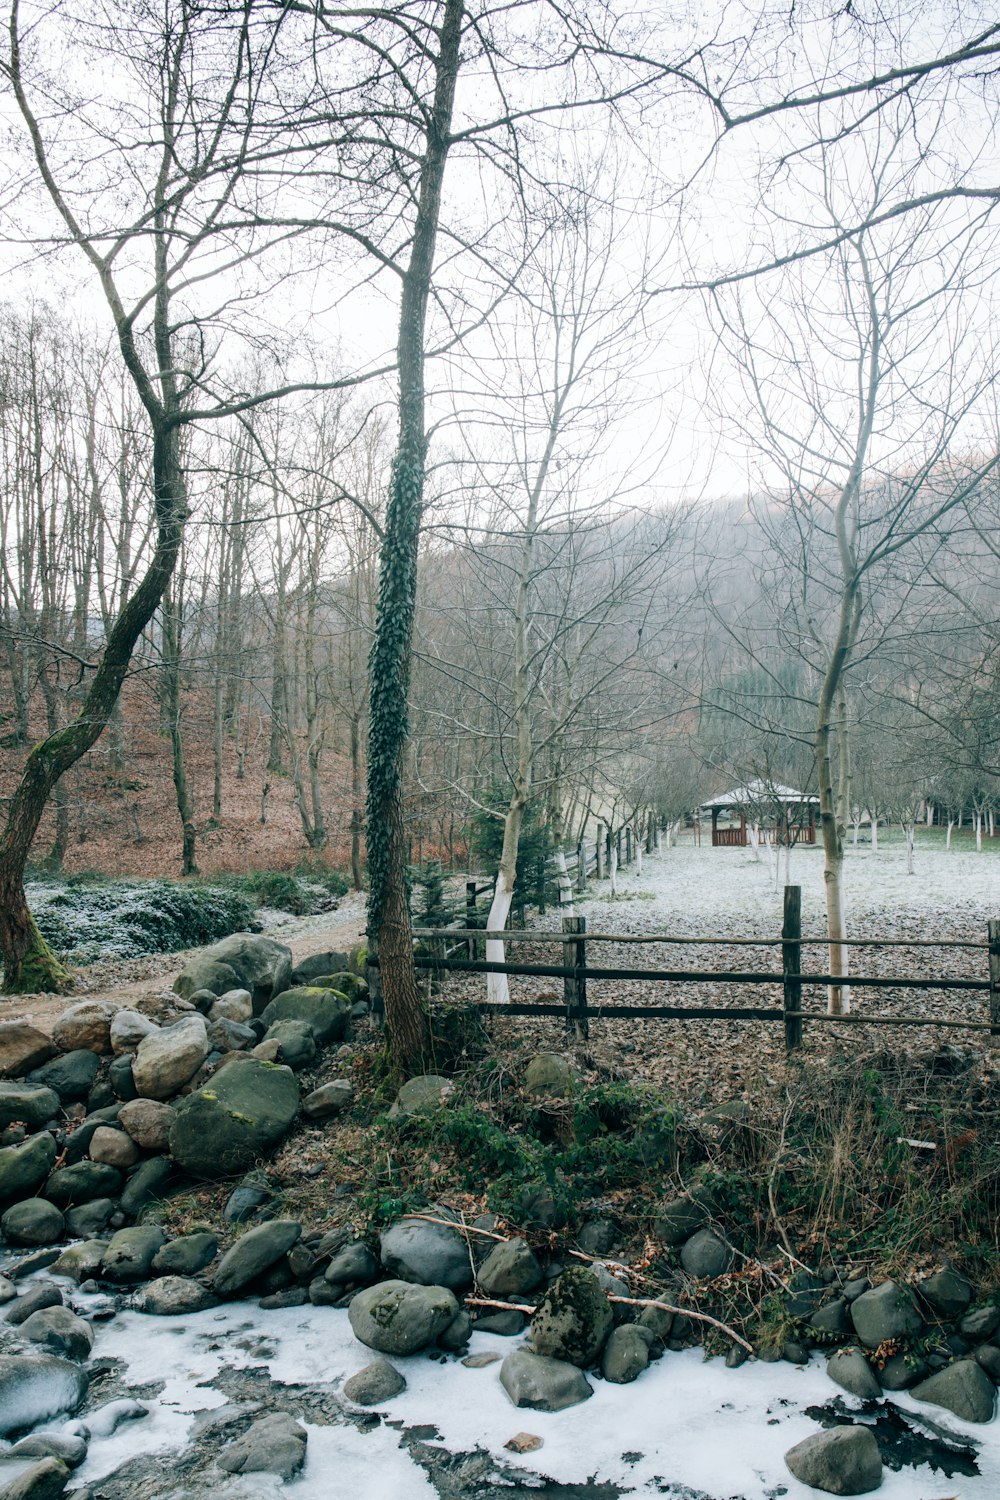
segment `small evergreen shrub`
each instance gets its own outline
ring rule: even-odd
[[[203,945],[254,926],[254,908],[245,896],[234,890],[218,887],[185,885],[168,881],[136,882],[110,881],[97,884],[67,883],[63,887],[46,884],[28,887],[28,897],[40,932],[53,951],[82,963],[110,957],[131,958]]]

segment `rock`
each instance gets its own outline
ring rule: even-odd
[[[31,1198],[23,1200],[6,1211],[0,1221],[0,1227],[7,1242],[14,1245],[29,1246],[50,1245],[62,1238],[65,1226],[64,1216],[54,1205],[43,1199]]]
[[[292,970],[291,983],[296,986],[312,986],[316,979],[346,970],[349,962],[348,954],[336,950],[318,953],[304,959]]]
[[[36,1028],[23,1021],[0,1022],[0,1077],[21,1077],[44,1063],[53,1056],[56,1050],[49,1037]]]
[[[866,1358],[859,1349],[839,1349],[827,1361],[827,1373],[833,1382],[849,1393],[863,1400],[875,1400],[881,1396],[881,1386]]]
[[[671,1200],[662,1206],[653,1221],[653,1233],[667,1244],[673,1246],[682,1244],[708,1223],[712,1215],[712,1207],[707,1196],[692,1192]]]
[[[368,984],[364,978],[348,970],[340,970],[333,972],[326,972],[313,978],[310,983],[316,987],[332,989],[341,993],[352,1002],[352,1006],[359,1001],[367,1005],[369,994]]]
[[[951,1267],[947,1266],[916,1283],[915,1289],[938,1318],[948,1321],[955,1320],[966,1312],[972,1301],[973,1291],[969,1282]]]
[[[195,1004],[199,1012],[207,1011],[217,998],[239,986],[239,978],[231,965],[211,956],[212,950],[208,949],[189,962],[174,981],[173,989],[177,994]]]
[[[809,1319],[810,1327],[818,1332],[839,1337],[850,1334],[852,1327],[848,1302],[840,1296],[815,1312]]]
[[[1000,1307],[994,1304],[988,1304],[966,1314],[959,1322],[959,1332],[971,1341],[976,1342],[989,1339],[1000,1326]]]
[[[559,1411],[588,1399],[592,1394],[592,1388],[580,1369],[569,1363],[521,1349],[507,1356],[501,1365],[499,1376],[500,1382],[515,1406],[551,1412]]]
[[[18,1441],[10,1451],[11,1457],[22,1458],[37,1458],[54,1457],[59,1459],[71,1469],[79,1466],[87,1456],[87,1442],[80,1437],[66,1433],[43,1431],[31,1435]]]
[[[136,1282],[142,1280],[148,1275],[154,1258],[165,1242],[165,1235],[159,1227],[148,1225],[136,1225],[119,1231],[112,1236],[103,1259],[103,1274],[106,1279],[117,1282]]]
[[[100,1064],[100,1057],[90,1050],[77,1050],[55,1057],[30,1073],[26,1078],[29,1084],[54,1090],[63,1103],[85,1099],[93,1086]]]
[[[224,1217],[228,1222],[241,1223],[247,1221],[261,1205],[267,1201],[270,1196],[270,1190],[264,1183],[250,1181],[242,1184],[232,1192],[228,1200],[224,1212]]]
[[[285,945],[265,937],[248,934],[236,934],[205,949],[189,963],[175,981],[174,990],[187,999],[200,990],[205,989],[220,997],[236,989],[245,989],[252,995],[253,1013],[258,1015],[272,997],[286,989],[291,979],[292,963],[291,952]]]
[[[480,1287],[488,1297],[500,1298],[515,1297],[532,1292],[539,1286],[543,1278],[542,1268],[526,1241],[521,1238],[514,1238],[495,1245],[479,1269],[478,1279]]]
[[[82,1282],[93,1279],[99,1272],[108,1241],[96,1238],[79,1242],[67,1248],[51,1266],[53,1275],[66,1276],[78,1282]]]
[[[686,1272],[693,1277],[711,1279],[724,1274],[732,1264],[733,1254],[726,1242],[711,1229],[705,1228],[699,1230],[685,1242],[681,1250],[681,1262]]]
[[[851,1315],[855,1330],[865,1347],[874,1349],[887,1340],[900,1338],[918,1332],[923,1324],[909,1290],[890,1280],[863,1294],[851,1303]]]
[[[70,1476],[70,1468],[54,1455],[44,1458],[20,1475],[0,1493],[0,1500],[58,1500],[65,1492]]]
[[[256,1420],[244,1435],[224,1449],[217,1459],[219,1467],[231,1473],[265,1472],[277,1474],[287,1480],[303,1466],[306,1454],[307,1436],[305,1429],[287,1412],[277,1412]]]
[[[208,1053],[207,1029],[203,1016],[193,1012],[171,1026],[161,1028],[145,1037],[140,1043],[132,1065],[133,1078],[138,1095],[158,1100],[168,1099],[190,1080],[202,1065]]]
[[[63,1305],[62,1293],[59,1288],[49,1283],[37,1283],[7,1305],[5,1315],[6,1321],[14,1326],[21,1326],[35,1311]]]
[[[433,1343],[460,1311],[453,1293],[445,1287],[417,1285],[398,1280],[389,1280],[359,1292],[352,1298],[348,1311],[352,1329],[360,1342],[383,1353],[399,1356],[415,1353]]]
[[[52,1172],[45,1183],[44,1195],[62,1209],[103,1197],[117,1197],[122,1191],[123,1175],[114,1168],[105,1164],[85,1160]]]
[[[15,1299],[17,1294],[15,1285],[5,1276],[0,1275],[0,1306],[6,1305]]]
[[[608,1338],[602,1358],[602,1372],[605,1379],[614,1383],[631,1383],[648,1365],[654,1336],[651,1330],[639,1324],[626,1324],[614,1329]]]
[[[283,1138],[298,1114],[299,1088],[291,1069],[250,1059],[221,1070],[209,1083],[179,1102],[169,1136],[171,1153],[177,1164],[195,1176],[209,1178],[225,1176],[246,1170]]]
[[[813,1435],[796,1445],[785,1454],[785,1462],[791,1473],[804,1484],[834,1495],[855,1495],[868,1493],[878,1488],[882,1480],[882,1462],[877,1443],[871,1431],[865,1426],[836,1427]]]
[[[210,1005],[207,1014],[210,1022],[226,1020],[241,1024],[248,1022],[253,1017],[253,1003],[250,991],[239,988],[225,992]]]
[[[199,1312],[215,1304],[215,1299],[206,1287],[200,1283],[187,1277],[175,1275],[166,1275],[150,1281],[143,1289],[141,1296],[141,1310],[148,1314],[158,1316],[177,1316]]]
[[[495,1352],[489,1352],[480,1354],[466,1356],[461,1361],[463,1367],[476,1369],[485,1368],[492,1364],[500,1362],[502,1356]]]
[[[62,1413],[75,1411],[85,1397],[88,1387],[88,1378],[76,1364],[54,1356],[44,1355],[0,1356],[0,1436],[6,1437],[11,1432],[31,1427]]]
[[[8,1203],[29,1196],[49,1174],[57,1156],[56,1141],[50,1133],[43,1132],[30,1138],[21,1145],[0,1148],[0,1203]]]
[[[111,1166],[124,1172],[139,1160],[140,1152],[134,1140],[125,1131],[113,1126],[101,1125],[95,1131],[91,1139],[88,1154],[91,1160]]]
[[[90,1324],[73,1313],[69,1308],[60,1305],[38,1310],[25,1320],[21,1327],[21,1334],[32,1342],[43,1345],[50,1352],[81,1363],[89,1357],[94,1341],[94,1334]]]
[[[270,1042],[278,1042],[277,1060],[297,1071],[310,1066],[316,1059],[317,1047],[311,1027],[306,1021],[291,1018],[277,1021],[270,1025],[264,1039],[264,1045]]]
[[[306,1096],[302,1104],[302,1113],[308,1121],[322,1121],[339,1114],[351,1105],[353,1098],[353,1087],[347,1079],[340,1079],[331,1081],[319,1087]]]
[[[109,1069],[109,1082],[116,1097],[123,1101],[131,1101],[137,1097],[132,1068],[133,1060],[132,1055],[124,1055],[113,1060]]]
[[[531,1342],[535,1353],[582,1367],[590,1365],[597,1357],[614,1324],[612,1307],[593,1272],[576,1266],[566,1269],[548,1288],[531,1321]]]
[[[959,1360],[912,1388],[911,1394],[915,1399],[946,1408],[964,1421],[985,1424],[993,1419],[996,1403],[996,1390],[991,1379],[975,1360]]]
[[[405,1379],[388,1360],[380,1358],[372,1362],[347,1380],[343,1387],[343,1394],[353,1403],[363,1406],[372,1406],[388,1400],[402,1392],[406,1387]]]
[[[211,1021],[208,1031],[209,1045],[212,1052],[227,1053],[246,1050],[254,1046],[257,1040],[256,1033],[253,1028],[245,1024],[223,1018]]]
[[[403,1218],[392,1225],[380,1235],[380,1255],[383,1266],[400,1280],[427,1286],[445,1286],[452,1290],[463,1290],[472,1284],[473,1274],[467,1243],[458,1230],[414,1218]],[[447,1211],[436,1207],[429,1211],[434,1217],[449,1217]]]
[[[652,1306],[644,1309],[639,1319],[639,1326],[647,1328],[653,1335],[655,1339],[664,1344],[672,1337],[675,1315],[664,1308]]]
[[[466,1349],[472,1332],[472,1320],[470,1314],[463,1309],[458,1312],[453,1320],[438,1337],[437,1345],[442,1351],[454,1353]]]
[[[125,1423],[144,1419],[149,1413],[149,1408],[141,1402],[128,1398],[120,1398],[108,1402],[86,1414],[85,1421],[74,1424],[77,1429],[82,1429],[88,1438],[97,1437],[110,1437]]]
[[[159,1200],[172,1171],[171,1162],[162,1157],[154,1157],[141,1162],[129,1177],[121,1194],[121,1206],[123,1213],[135,1218],[147,1204]]]
[[[568,1060],[556,1053],[540,1053],[533,1056],[527,1067],[524,1082],[525,1091],[530,1095],[537,1097],[565,1097],[571,1093],[574,1076],[572,1067]]]
[[[150,1268],[157,1275],[185,1278],[191,1277],[203,1270],[214,1260],[218,1250],[218,1238],[211,1232],[203,1231],[181,1236],[162,1246],[155,1255]]]
[[[582,1226],[577,1237],[577,1246],[583,1253],[598,1257],[606,1255],[614,1248],[618,1234],[615,1226],[610,1220],[598,1219],[589,1221]]]
[[[362,1241],[354,1241],[344,1246],[333,1256],[324,1273],[325,1280],[331,1284],[344,1286],[369,1284],[376,1279],[379,1269],[379,1262],[369,1248]]]
[[[974,1350],[973,1357],[978,1365],[986,1372],[995,1385],[1000,1385],[1000,1348],[992,1344],[984,1344]]]
[[[909,1389],[928,1374],[930,1367],[921,1356],[910,1353],[894,1355],[884,1362],[879,1373],[879,1380],[884,1391],[896,1391]]]
[[[503,1446],[507,1450],[521,1455],[539,1450],[543,1445],[543,1440],[540,1436],[526,1432],[519,1432],[506,1441]]]
[[[301,1235],[301,1224],[290,1220],[273,1220],[248,1231],[238,1239],[223,1257],[213,1279],[214,1291],[221,1296],[233,1296],[282,1258]]]
[[[140,1012],[123,1008],[115,1013],[111,1023],[110,1032],[111,1049],[116,1056],[134,1054],[141,1043],[148,1036],[154,1034],[161,1028]]]
[[[170,1128],[175,1116],[172,1106],[166,1103],[146,1098],[137,1098],[122,1105],[118,1115],[118,1121],[134,1142],[142,1149],[160,1152],[167,1150]]]
[[[526,1324],[525,1314],[513,1309],[509,1311],[499,1310],[480,1315],[475,1321],[475,1330],[503,1337],[515,1337],[522,1332]]]
[[[455,1086],[451,1079],[436,1074],[425,1074],[407,1080],[398,1091],[396,1098],[388,1113],[390,1118],[432,1114],[445,1105],[449,1097],[453,1094]]]
[[[15,1121],[21,1122],[31,1130],[37,1130],[58,1115],[60,1108],[59,1095],[49,1087],[9,1081],[0,1081],[0,1129],[4,1129]]]
[[[276,1023],[287,1021],[299,1021],[308,1026],[317,1045],[323,1047],[342,1041],[346,1035],[350,1014],[350,1000],[336,991],[309,986],[286,990],[274,997],[261,1013],[261,1018],[272,1031]]]
[[[52,1039],[59,1051],[66,1053],[78,1050],[88,1050],[99,1055],[106,1055],[112,1051],[110,1032],[111,1024],[119,1008],[112,1001],[86,1000],[71,1006],[58,1017],[52,1028]]]

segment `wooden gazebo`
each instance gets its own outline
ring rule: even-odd
[[[748,820],[758,829],[772,831],[778,843],[798,843],[816,844],[816,819],[820,800],[816,795],[757,778],[742,786],[721,794],[701,804],[697,811],[699,822],[703,814],[712,814],[712,847],[746,847],[748,843]],[[729,819],[729,826],[719,827],[720,816]]]

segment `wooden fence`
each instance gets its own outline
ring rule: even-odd
[[[520,930],[488,931],[471,924],[464,928],[415,928],[414,937],[425,951],[415,954],[415,966],[420,970],[562,979],[564,1003],[475,1001],[480,1010],[508,1015],[563,1018],[571,1032],[581,1039],[588,1035],[590,1018],[642,1020],[666,1019],[782,1022],[789,1052],[801,1046],[804,1023],[826,1023],[930,1026],[988,1032],[993,1046],[1000,1044],[1000,920],[989,921],[986,941],[848,939],[843,945],[854,950],[906,948],[979,951],[988,959],[986,976],[981,980],[948,976],[928,977],[852,974],[846,979],[825,972],[802,972],[802,949],[829,946],[828,939],[801,936],[801,887],[785,886],[782,934],[770,939],[695,938],[662,934],[632,935],[587,931],[585,917],[563,917],[561,932]],[[989,1021],[959,1020],[923,1015],[870,1016],[854,1014],[838,1016],[802,1008],[803,985],[841,985],[860,990],[894,989],[982,993],[988,997]],[[726,972],[692,969],[648,969],[594,965],[588,962],[587,945],[597,942],[627,946],[648,944],[781,949],[782,971],[765,970]],[[612,1004],[594,1007],[588,999],[588,980],[639,981],[650,984],[749,985],[781,987],[781,1005],[728,1007],[657,1004]],[[553,944],[562,948],[562,963],[489,962],[480,957],[486,938],[502,939],[506,945]],[[370,952],[368,961],[373,1007],[379,1016],[382,1010],[377,954]],[[468,898],[475,912],[474,883],[470,882]]]

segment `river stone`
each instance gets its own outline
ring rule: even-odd
[[[103,1275],[109,1280],[117,1282],[136,1282],[142,1280],[148,1275],[154,1258],[165,1242],[164,1231],[158,1227],[150,1225],[137,1225],[120,1230],[112,1236],[103,1260]]]
[[[613,1309],[593,1272],[585,1268],[573,1266],[562,1272],[547,1290],[531,1321],[530,1339],[535,1353],[585,1368],[595,1361],[614,1324]]]
[[[389,1280],[359,1292],[352,1298],[348,1311],[352,1330],[361,1343],[382,1353],[399,1356],[415,1353],[433,1343],[459,1312],[458,1303],[450,1290],[444,1287],[417,1285],[399,1280]]]
[[[118,1121],[134,1142],[143,1149],[160,1152],[167,1150],[170,1128],[175,1116],[173,1106],[157,1100],[137,1098],[122,1105],[118,1115]]]
[[[335,990],[345,995],[353,1004],[357,1002],[367,1002],[369,995],[369,986],[364,978],[348,970],[334,972],[327,972],[314,978],[311,982],[314,986]]]
[[[216,1256],[218,1249],[218,1239],[212,1232],[202,1231],[178,1237],[160,1248],[152,1260],[151,1270],[158,1275],[184,1278],[193,1276],[207,1267]]]
[[[298,1113],[299,1088],[292,1070],[250,1058],[221,1070],[208,1084],[184,1098],[177,1107],[169,1138],[171,1154],[178,1165],[195,1176],[209,1178],[228,1176],[247,1169],[283,1139]]]
[[[330,1284],[342,1286],[371,1283],[378,1276],[379,1262],[369,1248],[362,1241],[354,1241],[344,1246],[333,1256],[324,1273],[325,1280]]]
[[[0,1500],[59,1500],[64,1494],[70,1478],[70,1469],[61,1459],[51,1455],[41,1459],[23,1472],[1,1491]]]
[[[0,1356],[0,1436],[5,1437],[13,1431],[32,1427],[61,1413],[75,1411],[85,1397],[89,1379],[76,1364],[54,1356],[44,1355]]]
[[[122,1173],[106,1164],[85,1160],[52,1172],[45,1183],[45,1196],[63,1209],[101,1197],[117,1197],[122,1191]]]
[[[809,1319],[810,1327],[818,1332],[838,1337],[851,1334],[852,1328],[847,1300],[840,1296],[818,1310]]]
[[[64,1306],[54,1306],[40,1309],[29,1316],[21,1326],[21,1334],[34,1343],[44,1345],[48,1352],[64,1356],[78,1362],[86,1360],[89,1356],[94,1342],[94,1334],[90,1324]]]
[[[55,1206],[46,1200],[37,1197],[24,1200],[8,1209],[0,1221],[0,1226],[7,1243],[24,1246],[36,1246],[53,1244],[62,1237],[65,1226],[64,1216]]]
[[[124,1172],[138,1161],[140,1154],[139,1149],[129,1134],[123,1130],[109,1125],[100,1125],[93,1133],[88,1150],[88,1154],[91,1160],[114,1167]]]
[[[346,970],[349,962],[348,954],[338,951],[325,951],[303,959],[295,966],[290,980],[294,986],[311,986],[319,978]]]
[[[199,1282],[183,1276],[167,1275],[150,1281],[143,1290],[141,1296],[141,1310],[149,1315],[162,1316],[176,1316],[199,1312],[215,1304],[215,1299],[206,1287]]]
[[[611,1220],[597,1219],[587,1222],[581,1227],[577,1237],[577,1245],[579,1250],[586,1254],[594,1256],[603,1256],[609,1254],[614,1247],[619,1235],[615,1225]]]
[[[109,1082],[112,1090],[118,1100],[127,1101],[134,1100],[137,1096],[133,1074],[133,1057],[129,1053],[113,1059],[109,1069]]]
[[[70,1468],[75,1468],[82,1464],[87,1454],[87,1441],[81,1437],[65,1432],[41,1431],[22,1439],[9,1451],[12,1458],[40,1458],[52,1457],[60,1460]]]
[[[923,1324],[909,1290],[889,1279],[860,1296],[851,1305],[851,1315],[855,1330],[866,1348],[878,1348],[883,1342],[918,1333]]]
[[[570,1363],[520,1349],[504,1358],[499,1373],[500,1382],[515,1406],[551,1412],[559,1411],[588,1399],[592,1394],[592,1388],[580,1369]]]
[[[59,1051],[68,1053],[77,1050],[88,1050],[100,1055],[111,1053],[110,1025],[119,1008],[113,1001],[85,1000],[69,1007],[58,1018],[52,1027],[52,1040]]]
[[[144,1038],[139,1046],[132,1065],[133,1077],[139,1096],[161,1100],[168,1099],[193,1077],[204,1062],[208,1052],[208,1037],[204,1017],[193,1012],[171,1026],[162,1028]]]
[[[524,1087],[527,1093],[534,1096],[553,1096],[564,1097],[571,1092],[573,1081],[573,1069],[568,1060],[556,1053],[538,1053],[529,1061],[524,1078]]]
[[[705,1197],[695,1194],[685,1194],[669,1201],[662,1206],[653,1220],[653,1233],[671,1247],[682,1244],[708,1223],[711,1216],[711,1209]]]
[[[0,1081],[0,1129],[4,1129],[15,1121],[21,1122],[31,1130],[38,1130],[58,1114],[60,1107],[59,1095],[49,1087],[9,1081]]]
[[[217,997],[239,986],[239,977],[232,966],[212,956],[212,949],[206,949],[202,954],[190,961],[176,978],[173,985],[175,993],[197,1005],[200,1011],[208,1007],[201,1002],[201,995]]]
[[[379,1358],[368,1365],[347,1380],[343,1387],[343,1393],[352,1403],[363,1406],[371,1406],[384,1402],[401,1393],[406,1387],[406,1380],[387,1359]]]
[[[224,1209],[224,1217],[228,1222],[243,1223],[250,1219],[254,1214],[271,1196],[270,1190],[265,1183],[250,1180],[239,1185],[231,1194]]]
[[[796,1445],[785,1454],[785,1462],[791,1473],[804,1484],[831,1494],[845,1496],[865,1494],[878,1488],[882,1481],[882,1462],[877,1443],[871,1431],[865,1426],[840,1427],[814,1434]]]
[[[95,1278],[99,1273],[108,1241],[99,1237],[78,1242],[68,1247],[51,1266],[52,1275],[67,1277],[80,1283]]]
[[[380,1255],[383,1266],[398,1279],[426,1286],[445,1286],[452,1290],[464,1290],[473,1282],[473,1271],[466,1241],[456,1229],[414,1218],[403,1218],[392,1225],[380,1235]],[[448,1217],[441,1209],[434,1208],[429,1211],[434,1217]]]
[[[525,1315],[516,1309],[498,1310],[481,1313],[476,1319],[474,1327],[476,1332],[483,1332],[503,1337],[515,1337],[522,1332],[526,1324]]]
[[[863,1400],[877,1400],[881,1394],[881,1387],[878,1380],[863,1353],[854,1347],[836,1350],[827,1362],[827,1374],[833,1382],[849,1393]]]
[[[0,1022],[0,1077],[21,1077],[44,1063],[53,1056],[56,1050],[48,1036],[36,1028],[23,1021]]]
[[[994,1344],[984,1344],[973,1350],[973,1358],[992,1380],[995,1385],[1000,1385],[1000,1349]]]
[[[223,1257],[213,1279],[214,1291],[221,1296],[233,1296],[283,1257],[301,1236],[301,1224],[291,1220],[274,1220],[253,1228],[240,1237]]]
[[[277,1474],[286,1480],[303,1467],[306,1455],[307,1433],[288,1412],[276,1412],[260,1418],[251,1425],[247,1432],[222,1451],[217,1460],[218,1466],[230,1473],[264,1472]]]
[[[479,1269],[478,1280],[481,1289],[489,1297],[516,1297],[532,1292],[543,1280],[542,1268],[527,1242],[521,1238],[514,1238],[495,1245]]]
[[[301,1021],[309,1027],[317,1045],[323,1047],[343,1041],[347,1031],[350,1015],[350,1002],[347,997],[329,989],[308,986],[285,990],[268,1003],[260,1017],[272,1031],[275,1023],[287,1021]]]
[[[241,1024],[248,1022],[253,1017],[253,1005],[251,992],[245,989],[239,988],[224,993],[212,1003],[207,1013],[210,1022],[227,1020]]]
[[[171,1162],[163,1157],[154,1157],[141,1162],[129,1177],[121,1194],[121,1206],[123,1213],[135,1218],[146,1205],[161,1198],[167,1181],[173,1172]]]
[[[111,1023],[110,1032],[111,1049],[116,1056],[134,1053],[145,1038],[157,1032],[160,1028],[146,1016],[136,1010],[122,1009],[115,1013]]]
[[[635,1380],[648,1366],[654,1335],[652,1330],[639,1324],[626,1324],[614,1329],[607,1340],[602,1359],[602,1372],[605,1379],[613,1383],[629,1383]]]
[[[897,1354],[886,1360],[879,1371],[879,1380],[884,1391],[908,1390],[929,1373],[930,1367],[922,1356],[910,1352]]]
[[[8,1304],[5,1311],[6,1321],[14,1326],[21,1326],[35,1311],[63,1305],[62,1293],[59,1288],[51,1283],[36,1283]]]
[[[688,1274],[697,1278],[715,1278],[725,1273],[732,1264],[733,1257],[731,1248],[709,1228],[699,1229],[681,1248],[681,1263]]]
[[[989,1303],[966,1314],[959,1323],[959,1333],[973,1342],[988,1340],[1000,1326],[1000,1307]]]
[[[43,1132],[31,1137],[21,1145],[0,1148],[0,1203],[23,1199],[32,1193],[49,1174],[56,1159],[57,1151],[55,1139],[50,1133]]]
[[[996,1402],[996,1389],[989,1377],[975,1360],[968,1359],[955,1362],[912,1388],[911,1394],[915,1399],[943,1407],[963,1420],[974,1423],[985,1423],[991,1421],[994,1415]]]
[[[290,1018],[276,1021],[270,1025],[263,1042],[278,1042],[277,1060],[297,1071],[310,1066],[315,1060],[318,1048],[311,1028],[307,1021]]]
[[[916,1283],[916,1290],[938,1317],[946,1321],[955,1320],[966,1312],[972,1301],[973,1290],[969,1282],[951,1267],[947,1266]]]
[[[353,1087],[349,1080],[337,1079],[322,1085],[307,1095],[302,1104],[302,1114],[308,1120],[318,1122],[328,1119],[341,1113],[351,1105],[353,1098]]]
[[[452,1080],[441,1075],[427,1074],[409,1079],[402,1085],[388,1114],[392,1118],[432,1114],[444,1105],[456,1086]]]
[[[242,1051],[254,1046],[257,1040],[257,1033],[248,1025],[223,1018],[212,1021],[208,1029],[209,1044],[212,1051],[222,1053]]]
[[[80,1049],[55,1057],[28,1075],[27,1083],[55,1090],[62,1102],[71,1102],[86,1098],[94,1083],[100,1064],[100,1057],[90,1050]]]

